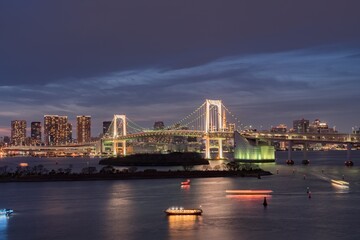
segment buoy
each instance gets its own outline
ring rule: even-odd
[[[309,194],[310,193],[309,188],[308,186],[307,188],[307,194]]]
[[[343,174],[342,177],[343,181],[345,177],[344,176]]]
[[[308,193],[308,197],[310,200],[311,196],[311,192]]]
[[[277,174],[279,174],[279,169],[277,169]]]
[[[268,204],[267,203],[266,197],[264,197],[264,199],[263,206],[266,207],[267,207]]]

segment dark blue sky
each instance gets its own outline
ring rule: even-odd
[[[360,114],[358,108],[360,100],[360,1],[316,0],[303,1],[273,0],[222,1],[204,0],[128,0],[114,1],[94,0],[24,1],[0,1],[0,135],[9,134],[10,121],[14,119],[24,119],[28,121],[43,121],[43,114],[67,115],[74,124],[76,115],[91,115],[93,120],[93,136],[101,132],[101,121],[111,119],[113,114],[124,114],[142,126],[150,127],[157,119],[169,124],[189,114],[206,99],[222,99],[227,107],[238,116],[243,124],[266,128],[281,123],[291,126],[292,119],[307,118],[311,120],[320,118],[343,132],[349,132],[352,126],[360,126]]]

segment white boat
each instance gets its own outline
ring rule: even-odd
[[[0,215],[6,215],[7,216],[11,215],[14,211],[11,209],[0,209]]]
[[[203,211],[201,210],[203,209],[186,209],[182,207],[171,207],[164,211],[167,215],[201,215]]]

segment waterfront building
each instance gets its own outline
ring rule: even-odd
[[[63,145],[69,142],[69,132],[70,131],[68,123],[68,117],[66,116],[50,115],[44,115],[44,141],[46,145]]]
[[[271,128],[270,132],[275,133],[286,133],[287,131],[287,126],[284,124],[278,124],[280,125]]]
[[[300,120],[294,120],[293,123],[293,128],[294,132],[299,133],[305,133],[309,132],[309,120],[302,119]]]
[[[40,145],[42,140],[41,129],[41,122],[31,122],[31,145]]]
[[[109,134],[109,132],[108,132],[112,122],[110,121],[103,121],[103,135]]]
[[[90,142],[91,138],[91,116],[77,116],[77,142],[80,143]]]
[[[16,146],[25,144],[26,134],[26,121],[24,120],[15,120],[11,121],[11,144]]]

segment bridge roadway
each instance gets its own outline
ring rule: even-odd
[[[115,139],[118,140],[127,140],[143,138],[161,136],[173,136],[194,137],[203,137],[208,136],[215,139],[218,138],[233,138],[234,134],[234,132],[225,131],[213,132],[209,132],[207,135],[204,131],[194,130],[155,130],[153,131],[147,131],[129,134],[128,134],[124,136],[119,136]],[[103,138],[104,141],[111,141],[114,139],[112,138]]]
[[[62,145],[50,146],[14,146],[4,147],[2,150],[6,152],[13,151],[39,151],[78,151],[80,150],[85,151],[95,149],[97,142],[89,142],[91,143],[73,144]]]
[[[294,142],[323,143],[354,143],[352,144],[360,143],[360,134],[350,134],[336,133],[332,134],[310,133],[281,133],[283,134],[275,133],[251,132],[239,132],[242,136],[248,139],[254,139],[268,141],[290,141]],[[195,137],[203,137],[207,136],[211,139],[224,138],[222,139],[230,138],[234,138],[234,132],[226,131],[209,132],[207,135],[204,131],[194,130],[159,130],[155,131],[147,131],[129,134],[122,136],[118,136],[115,140],[127,140],[143,138],[159,136],[172,136]],[[114,139],[109,137],[110,138],[103,138],[104,141],[111,141]]]
[[[295,133],[285,133],[281,134],[277,133],[249,132],[243,132],[239,133],[245,138],[263,141],[287,141],[295,143],[316,143],[360,144],[360,134],[344,134],[340,133],[332,134],[307,133],[303,134]],[[215,132],[209,132],[207,135],[204,131],[190,130],[160,130],[156,131],[147,131],[129,134],[117,137],[116,140],[126,140],[124,141],[135,139],[159,136],[172,136],[195,137],[208,137],[211,139],[228,139],[234,137],[234,132],[227,131]],[[91,143],[77,144],[72,144],[53,146],[14,146],[6,147],[1,150],[6,151],[69,151],[94,149],[99,142],[89,142]],[[109,137],[101,139],[104,141],[113,141],[115,140]]]
[[[350,134],[336,133],[332,134],[310,133],[281,133],[283,134],[276,133],[272,133],[250,132],[242,132],[241,135],[248,139],[254,139],[272,141],[286,141],[306,143],[332,143],[345,144],[349,143],[354,144],[360,144],[360,134]]]

